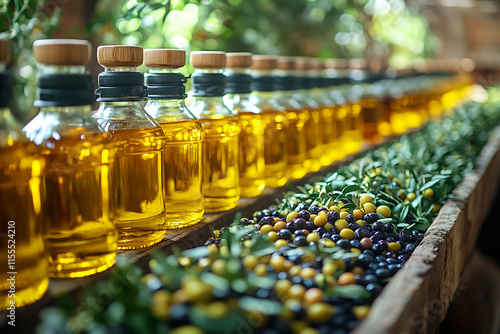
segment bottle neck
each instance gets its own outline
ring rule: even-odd
[[[169,68],[157,67],[153,67],[155,68],[150,68],[149,73],[154,73],[158,74],[167,73],[180,73],[180,72],[179,68]]]
[[[86,105],[82,106],[65,106],[57,107],[53,106],[49,107],[41,107],[39,111],[46,114],[50,113],[55,114],[86,114],[90,115],[91,111],[91,106],[89,105]]]
[[[192,94],[197,100],[209,98],[222,101],[224,94],[226,86],[226,78],[223,73],[223,68],[214,68],[210,69],[202,68],[196,68],[192,76]]]
[[[122,107],[136,107],[142,109],[143,109],[144,104],[144,100],[139,100],[141,101],[106,101],[100,102],[100,107],[99,109],[105,108]]]
[[[138,72],[137,67],[129,66],[121,66],[117,67],[105,67],[105,72]]]
[[[42,68],[41,73],[44,74],[48,75],[73,74],[85,74],[85,66],[81,66],[57,65],[43,65]]]

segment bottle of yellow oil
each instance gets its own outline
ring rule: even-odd
[[[324,75],[327,83],[326,92],[330,101],[330,106],[333,111],[333,119],[331,131],[330,154],[332,157],[333,161],[341,161],[346,155],[345,149],[346,143],[345,133],[347,130],[347,116],[350,109],[346,98],[349,87],[349,81],[346,73],[347,65],[347,61],[344,59],[327,59],[325,62],[325,68]]]
[[[190,53],[190,62],[195,71],[192,76],[192,82],[193,86],[192,93],[194,100],[190,107],[194,115],[199,118],[205,132],[205,136],[202,146],[203,190],[205,201],[205,212],[219,212],[229,210],[235,207],[240,196],[238,158],[239,160],[238,141],[240,130],[238,117],[224,105],[223,100],[225,88],[225,78],[223,71],[226,61],[225,52],[212,52],[200,51]]]
[[[383,137],[379,134],[378,129],[382,114],[377,92],[379,88],[377,78],[370,73],[368,63],[365,59],[350,59],[349,64],[351,71],[351,77],[355,83],[353,89],[360,102],[363,123],[363,138],[365,142],[376,144],[381,143]]]
[[[94,102],[93,89],[93,81],[89,73],[85,71],[85,65],[90,59],[91,44],[82,40],[37,40],[33,46],[35,60],[43,66],[42,73],[38,75],[39,100],[35,101],[35,106],[40,107],[40,113],[22,129],[29,139],[41,148],[46,165],[43,175],[43,185],[44,189],[42,205],[45,244],[49,255],[49,273],[51,277],[81,277],[103,271],[114,264],[117,246],[117,233],[113,221],[114,212],[112,202],[110,184],[115,150],[107,135],[91,116],[91,106]]]
[[[263,134],[265,127],[265,121],[260,109],[250,100],[251,86],[252,76],[251,78],[250,70],[252,63],[252,53],[226,53],[226,67],[225,71],[226,79],[226,94],[224,97],[224,103],[229,109],[238,114],[240,122],[241,130],[239,136],[239,179],[240,193],[241,197],[255,197],[261,194],[265,186],[265,181],[264,172],[265,168],[264,155],[264,138]]]
[[[264,128],[262,134],[264,141],[264,175],[266,186],[274,188],[284,186],[288,180],[287,166],[288,158],[287,152],[288,150],[287,135],[288,125],[287,117],[283,107],[276,101],[275,84],[275,79],[273,73],[277,66],[277,57],[266,55],[253,55],[252,60],[252,83],[251,88],[252,92],[250,98],[253,103],[261,110],[261,114],[263,118]]]
[[[202,177],[201,152],[204,133],[200,122],[187,108],[184,101],[186,97],[185,90],[186,77],[179,72],[179,68],[185,65],[185,50],[163,49],[145,49],[144,54],[144,64],[151,69],[144,79],[149,91],[147,104],[145,110],[159,123],[163,130],[166,138],[164,161],[164,176],[163,189],[165,202],[167,227],[169,229],[179,228],[193,225],[201,220],[204,212],[204,202],[202,190]]]
[[[312,81],[311,98],[315,100],[318,106],[319,111],[318,132],[318,144],[321,149],[319,160],[321,166],[328,166],[338,159],[335,155],[336,148],[332,145],[335,137],[334,131],[336,118],[334,115],[335,110],[333,106],[334,102],[330,99],[328,90],[329,84],[325,76],[325,68],[326,68],[324,60],[317,58],[311,58],[311,68],[309,72]]]
[[[346,155],[355,154],[361,150],[363,142],[363,116],[361,113],[361,101],[362,90],[360,86],[356,85],[350,74],[349,63],[346,59],[336,59],[330,62],[330,68],[336,69],[336,78],[338,78],[339,85],[336,90],[332,90],[332,98],[337,99],[340,105],[344,105],[346,114],[345,119],[345,125],[343,133],[344,151]]]
[[[313,82],[309,72],[311,68],[311,62],[309,57],[296,57],[295,61],[296,75],[299,81],[299,89],[295,91],[293,97],[301,106],[301,111],[305,114],[307,119],[304,128],[307,156],[310,162],[310,166],[309,171],[313,172],[317,171],[321,168],[320,159],[322,148],[320,144],[319,137],[320,107],[316,101],[311,96],[311,90],[313,87]]]
[[[9,45],[7,39],[0,39],[0,207],[0,280],[0,310],[8,310],[8,315],[17,308],[34,302],[41,298],[47,289],[48,285],[48,260],[44,245],[41,215],[42,174],[44,169],[44,161],[40,154],[40,150],[22,134],[21,127],[12,115],[10,108],[12,83],[11,77],[5,68],[9,57]]]
[[[99,86],[96,93],[100,106],[93,116],[109,135],[111,140],[117,147],[115,167],[112,171],[112,191],[116,214],[115,222],[118,232],[118,249],[136,249],[151,246],[161,241],[166,233],[165,207],[163,191],[163,182],[165,143],[165,136],[159,124],[145,112],[143,105],[147,92],[144,86],[144,75],[136,70],[143,63],[143,51],[141,47],[133,46],[109,45],[111,46],[100,46],[97,51],[98,62],[105,68],[105,72],[99,74],[98,80]]]
[[[311,169],[311,162],[307,153],[307,148],[305,127],[309,120],[310,114],[309,110],[304,108],[293,96],[299,88],[299,79],[295,71],[295,58],[291,57],[278,57],[277,66],[275,73],[275,84],[276,98],[278,103],[284,111],[287,119],[287,126],[286,133],[288,169],[289,177],[295,179],[299,179],[305,176]]]

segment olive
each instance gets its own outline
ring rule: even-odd
[[[357,262],[357,264],[365,269],[372,263],[373,259],[373,257],[367,254],[360,254],[358,257],[356,264]]]
[[[355,248],[360,249],[362,248],[360,241],[356,239],[352,239],[354,240],[350,240],[351,246]]]
[[[335,211],[336,210],[332,210],[327,212],[327,217],[329,222],[332,223],[336,222],[339,218],[340,220],[340,216],[339,212]]]
[[[366,229],[362,228],[359,228],[355,230],[355,232],[356,238],[361,239],[365,238],[370,236],[370,232]]]
[[[381,279],[386,279],[390,277],[391,277],[391,271],[387,268],[380,268],[375,271],[375,275]]]
[[[350,222],[349,225],[349,229],[353,230],[354,231],[360,228],[360,225],[358,223],[354,222]]]
[[[300,218],[295,218],[292,222],[294,225],[296,230],[305,229],[306,227],[306,220],[302,218],[298,217]]]
[[[355,216],[352,214],[348,214],[344,219],[349,223],[354,223],[356,220]]]
[[[274,226],[275,222],[273,217],[269,216],[266,216],[259,220],[259,226],[268,225]]]
[[[308,231],[303,229],[301,230],[297,230],[293,233],[295,237],[296,236],[307,236],[308,232]]]
[[[289,221],[291,222],[286,223],[285,228],[291,232],[292,234],[296,229],[297,231],[297,229],[293,221]]]
[[[331,238],[333,234],[329,232],[326,232],[322,234],[321,237],[322,238],[326,239],[330,239]]]
[[[318,235],[322,236],[323,234],[328,232],[328,230],[324,227],[318,227],[318,229],[317,227],[315,231]]]
[[[366,285],[366,290],[370,293],[371,293],[373,297],[375,297],[379,295],[382,289],[382,288],[379,284],[375,283],[370,283]]]
[[[298,212],[297,218],[300,218],[306,221],[309,220],[310,216],[311,215],[309,211],[305,210],[302,210]]]
[[[399,263],[404,263],[409,259],[409,255],[403,254],[405,255],[398,255],[397,259]]]
[[[399,233],[399,237],[400,241],[404,242],[406,243],[411,242],[411,237],[409,233],[405,230],[403,230],[403,231]]]
[[[336,243],[337,241],[341,239],[340,235],[338,234],[332,234],[330,238],[332,241]]]
[[[307,246],[308,244],[308,242],[305,236],[301,235],[294,237],[293,243],[298,246]]]
[[[364,215],[363,220],[370,224],[372,224],[376,222],[379,218],[379,215],[376,213],[368,213]]]
[[[408,255],[411,255],[413,253],[417,246],[415,243],[409,243],[405,246],[405,250]]]
[[[382,231],[380,232],[384,231],[384,224],[382,222],[378,221],[377,221],[373,223],[371,227],[372,229],[372,231]]]
[[[400,269],[399,264],[389,264],[387,269],[390,270],[391,274],[392,275],[393,275]]]
[[[252,222],[247,218],[241,218],[239,224],[242,225],[250,225]]]
[[[336,245],[346,250],[349,250],[351,248],[351,244],[350,244],[349,240],[345,239],[339,239],[336,243]]]
[[[292,235],[292,234],[289,229],[285,228],[278,231],[277,234],[279,239],[283,239],[289,241]]]
[[[317,227],[313,221],[307,221],[306,224],[305,230],[306,228],[309,232],[313,232]]]
[[[320,207],[317,205],[315,205],[310,208],[310,213],[313,214],[318,214],[320,210]]]
[[[394,225],[390,223],[384,223],[384,233],[385,231],[388,235],[389,234],[394,232]]]

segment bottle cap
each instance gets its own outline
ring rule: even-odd
[[[474,60],[470,58],[464,58],[462,59],[461,60],[461,67],[462,71],[469,73],[474,71],[476,64]]]
[[[252,65],[252,53],[242,52],[237,52],[233,53],[226,53],[226,67],[229,68],[250,68]]]
[[[311,69],[311,58],[307,57],[296,57],[295,59],[296,69],[299,70],[307,70]]]
[[[7,64],[9,61],[10,55],[9,40],[5,38],[0,38],[0,63]]]
[[[325,61],[325,64],[326,68],[332,69],[336,69],[343,70],[348,68],[348,61],[345,59],[338,58],[336,59],[330,58]]]
[[[272,70],[277,68],[277,61],[278,57],[277,56],[269,55],[253,55],[252,58],[252,69],[263,70]]]
[[[192,67],[197,68],[224,68],[226,65],[226,56],[225,52],[217,51],[194,51],[190,53],[190,62]]]
[[[87,40],[67,39],[43,39],[33,42],[33,51],[35,60],[39,63],[45,65],[86,65],[90,59],[91,55],[91,45]]]
[[[355,58],[350,60],[349,61],[349,68],[359,70],[367,70],[369,69],[369,65],[366,59],[362,58]]]
[[[144,65],[151,68],[156,67],[178,68],[185,65],[186,56],[186,52],[184,50],[174,49],[144,49]]]
[[[292,57],[282,56],[277,58],[277,68],[281,70],[294,70],[295,68],[295,59]]]
[[[143,51],[142,47],[136,46],[114,45],[105,45],[103,46],[99,46],[97,50],[97,59],[100,65],[104,67],[137,67],[141,65],[143,61]]]
[[[316,70],[321,70],[325,69],[325,65],[324,60],[317,58],[312,58],[311,60],[310,58],[310,63],[311,69]]]

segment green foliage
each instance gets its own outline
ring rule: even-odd
[[[59,23],[60,15],[60,9],[55,6],[53,2],[48,0],[15,0],[13,1],[4,1],[0,2],[0,37],[9,39],[11,50],[11,70],[14,80],[14,85],[13,89],[14,99],[13,112],[21,122],[28,122],[34,115],[37,111],[33,106],[33,102],[36,97],[36,65],[32,51],[32,45],[35,40],[48,37],[55,29]]]

